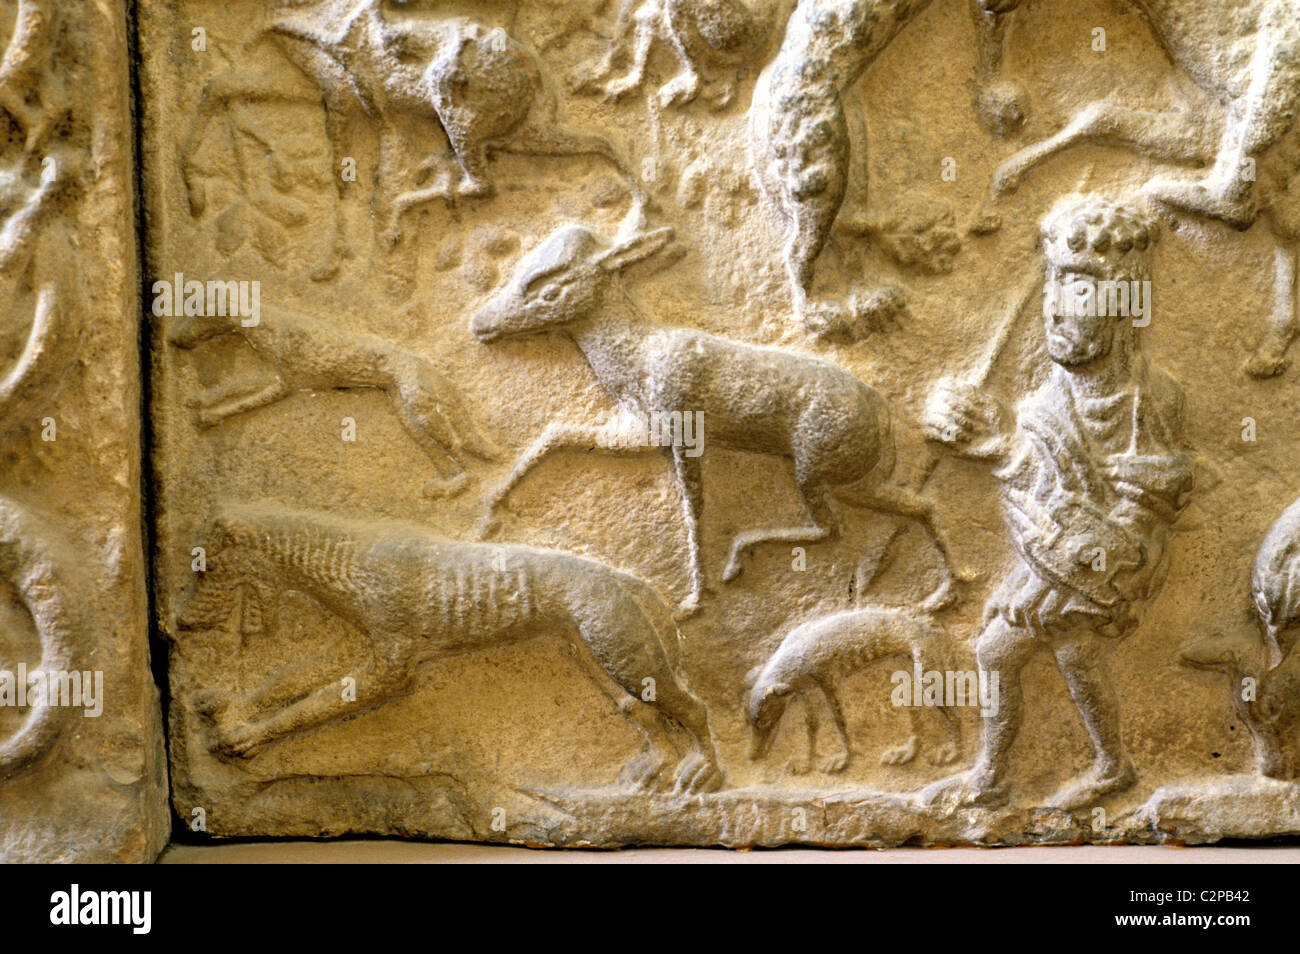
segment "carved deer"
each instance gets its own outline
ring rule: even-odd
[[[434,464],[441,478],[426,488],[428,495],[451,495],[461,491],[468,481],[461,459],[467,454],[482,460],[493,460],[498,452],[478,431],[455,386],[423,358],[377,336],[346,331],[316,317],[279,307],[263,306],[259,323],[247,327],[239,316],[216,317],[194,316],[186,318],[169,334],[169,341],[178,348],[191,349],[205,341],[225,335],[237,335],[272,368],[270,379],[239,381],[209,390],[196,399],[198,424],[209,428],[230,417],[270,405],[297,391],[360,388],[375,388],[387,395],[403,426]]]
[[[1245,367],[1256,378],[1277,375],[1287,366],[1286,353],[1300,329],[1300,290],[1296,278],[1300,239],[1300,140],[1296,135],[1296,116],[1300,106],[1300,0],[1245,0],[1229,12],[1222,5],[1173,0],[1128,0],[1149,23],[1168,56],[1207,94],[1203,102],[1154,110],[1134,108],[1105,98],[1083,106],[1057,134],[1023,148],[998,166],[989,194],[992,199],[1016,189],[1031,169],[1067,148],[1087,142],[1118,146],[1162,160],[1211,167],[1196,178],[1155,177],[1143,187],[1147,196],[1171,208],[1222,221],[1241,230],[1250,227],[1265,210],[1276,243],[1274,308],[1270,325]],[[1022,0],[979,0],[991,10],[1010,14]],[[1256,185],[1271,179],[1267,196]]]
[[[947,546],[933,525],[931,505],[889,481],[895,457],[889,406],[879,394],[836,365],[780,349],[755,346],[685,328],[652,326],[620,284],[624,269],[656,253],[670,240],[670,228],[636,233],[605,248],[585,226],[562,227],[522,259],[512,279],[472,318],[472,331],[483,343],[554,330],[567,335],[579,348],[603,389],[635,422],[656,413],[702,413],[705,445],[789,458],[811,525],[743,532],[734,539],[722,580],[731,581],[742,571],[741,555],[764,542],[804,543],[836,538],[841,522],[830,504],[830,497],[916,519],[930,532],[948,569]],[[588,424],[555,423],[547,427],[487,503],[488,518],[527,473],[550,454],[567,449],[644,453],[650,448],[607,440],[609,428]],[[679,608],[682,615],[698,611],[705,584],[700,555],[700,524],[703,504],[702,457],[678,442],[669,449],[683,506],[688,540],[690,593]]]

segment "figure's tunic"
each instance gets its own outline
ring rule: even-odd
[[[1167,570],[1169,530],[1183,508],[1194,477],[1184,441],[1184,396],[1175,381],[1137,355],[1133,374],[1123,390],[1101,399],[1076,399],[1068,385],[1066,370],[1053,365],[1051,378],[1021,403],[1008,458],[994,474],[999,481],[1008,531],[1019,558],[1017,565],[989,600],[985,618],[1000,616],[1046,641],[1065,630],[1083,626],[1107,636],[1123,636],[1135,626],[1142,603],[1156,594]]]

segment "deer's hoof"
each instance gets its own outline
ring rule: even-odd
[[[1003,164],[996,169],[991,184],[991,191],[996,195],[1005,195],[1015,191],[1019,188],[1023,178],[1023,171],[1014,165]]]

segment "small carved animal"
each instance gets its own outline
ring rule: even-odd
[[[252,587],[256,602],[252,612],[241,606],[241,619],[252,621],[245,635],[260,633],[277,586],[302,592],[359,630],[374,645],[369,667],[356,680],[356,700],[343,700],[335,682],[266,713],[266,702],[294,675],[281,676],[245,699],[222,693],[208,698],[203,706],[216,725],[218,751],[244,757],[279,739],[359,713],[414,690],[420,665],[471,652],[509,646],[547,635],[562,635],[589,676],[644,736],[647,749],[624,769],[623,778],[643,788],[653,787],[670,761],[677,792],[701,792],[719,787],[722,779],[709,735],[706,709],[682,682],[680,635],[667,607],[650,585],[595,561],[562,552],[518,546],[447,541],[417,526],[381,521],[353,521],[274,508],[230,506],[217,516],[208,535],[208,568],[179,617],[183,629],[219,628],[233,614],[236,589]],[[654,681],[654,702],[641,701],[647,678]]]
[[[701,66],[731,67],[731,74],[706,93],[714,109],[725,109],[735,97],[738,67],[759,51],[760,31],[747,6],[740,0],[621,0],[617,21],[606,54],[594,75],[582,88],[603,87],[606,96],[613,100],[642,86],[651,49],[656,40],[666,44],[678,61],[682,71],[658,90],[658,101],[663,107],[687,105],[699,95],[703,86]],[[619,63],[631,56],[626,75],[606,82]]]
[[[1217,633],[1191,641],[1180,652],[1181,662],[1193,668],[1227,673],[1234,709],[1253,736],[1258,771],[1266,777],[1284,780],[1300,779],[1300,655],[1295,652],[1300,626],[1300,500],[1288,507],[1269,530],[1253,564],[1251,584],[1252,597],[1265,633],[1262,639],[1257,631],[1240,631],[1227,635]],[[1244,699],[1246,677],[1255,680],[1252,699]]]
[[[522,259],[514,276],[473,318],[472,331],[481,341],[490,342],[552,330],[562,331],[577,345],[604,390],[622,408],[634,410],[642,421],[654,413],[701,413],[705,445],[786,457],[793,461],[795,480],[813,526],[743,532],[734,539],[722,580],[731,581],[742,571],[741,555],[763,542],[806,543],[838,537],[841,520],[828,503],[831,495],[855,505],[882,510],[921,521],[931,535],[947,567],[947,548],[933,524],[931,505],[889,481],[895,457],[889,406],[878,393],[836,365],[775,348],[755,346],[685,328],[664,328],[651,325],[618,281],[623,270],[661,250],[671,237],[670,228],[631,235],[605,249],[585,226],[564,226]],[[684,615],[696,612],[705,584],[700,555],[699,529],[703,504],[702,459],[680,443],[663,451],[671,455],[684,509],[690,556],[690,593],[679,609]],[[538,463],[556,450],[600,447],[615,453],[644,453],[661,448],[611,446],[601,426],[552,423],[521,458],[487,504],[488,519],[512,488]]]
[[[259,324],[245,328],[240,317],[195,316],[184,319],[168,337],[171,344],[188,350],[207,340],[230,334],[238,335],[272,367],[270,380],[243,380],[207,391],[197,398],[199,424],[207,428],[235,415],[270,405],[298,391],[361,388],[378,388],[389,398],[404,428],[430,457],[440,478],[425,489],[432,496],[457,494],[469,481],[462,464],[465,454],[490,462],[500,452],[479,433],[456,388],[426,360],[380,337],[343,330],[322,319],[279,307],[263,306]]]
[[[201,214],[207,201],[194,161],[211,120],[231,102],[302,101],[315,97],[323,102],[340,210],[345,200],[347,183],[339,173],[341,159],[348,153],[349,129],[359,111],[375,125],[379,138],[379,165],[372,209],[387,245],[398,241],[402,213],[429,200],[490,196],[494,187],[486,169],[489,151],[551,156],[592,155],[609,161],[637,200],[633,215],[639,219],[645,197],[636,178],[606,138],[566,128],[560,120],[558,97],[540,70],[537,57],[503,32],[463,18],[438,17],[422,12],[387,20],[378,0],[357,0],[343,13],[338,3],[326,3],[276,16],[264,33],[312,84],[306,91],[272,72],[250,74],[241,69],[217,76],[204,87],[197,114],[182,152],[182,170],[193,215]],[[435,174],[430,184],[403,189],[411,164],[403,154],[403,118],[428,119],[445,133],[454,155],[456,175]],[[312,274],[318,280],[331,277],[348,251],[341,211],[336,215],[334,245],[330,258]],[[438,173],[440,160],[431,157],[420,170]]]
[[[1162,48],[1205,94],[1204,101],[1155,110],[1139,109],[1104,98],[1082,106],[1059,132],[1020,150],[998,166],[991,188],[992,198],[1014,190],[1033,167],[1080,142],[1119,146],[1160,160],[1209,167],[1196,178],[1155,177],[1144,186],[1145,195],[1171,208],[1222,221],[1241,230],[1250,227],[1264,211],[1275,241],[1273,314],[1269,327],[1245,367],[1256,378],[1277,375],[1287,366],[1286,352],[1300,331],[1300,287],[1297,283],[1297,264],[1300,260],[1300,140],[1295,119],[1300,108],[1300,0],[1245,0],[1227,5],[1174,0],[1128,0],[1152,29]],[[980,0],[986,6],[1010,13],[1022,0]]]
[[[820,693],[829,708],[839,740],[839,750],[822,765],[825,772],[840,772],[851,760],[850,741],[835,683],[840,679],[884,659],[908,654],[919,672],[950,672],[949,638],[942,629],[898,610],[866,608],[820,617],[793,628],[767,662],[752,670],[747,679],[746,715],[751,729],[750,759],[766,757],[791,698],[802,696],[806,714],[806,757],[795,765],[796,772],[805,772],[814,760],[818,726],[814,695]],[[911,762],[921,747],[920,715],[916,707],[908,707],[912,733],[904,743],[885,752],[880,764],[902,765]],[[930,758],[937,765],[949,764],[960,752],[960,727],[948,707],[935,707],[943,723],[946,740]]]

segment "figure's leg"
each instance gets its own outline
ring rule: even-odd
[[[1055,658],[1087,731],[1095,753],[1094,763],[1088,772],[1061,789],[1049,802],[1051,806],[1067,809],[1081,808],[1105,796],[1128,788],[1137,781],[1137,772],[1125,753],[1122,741],[1118,701],[1107,671],[1103,655],[1105,648],[1101,638],[1085,630],[1069,635],[1054,647]]]
[[[610,101],[615,101],[627,93],[639,87],[643,81],[649,54],[656,36],[658,24],[661,16],[658,0],[654,0],[641,6],[634,17],[635,25],[634,43],[631,63],[628,70],[623,77],[608,82],[605,87],[605,95]]]
[[[939,782],[927,789],[923,796],[926,801],[952,807],[1000,807],[1009,801],[1009,791],[1006,779],[1009,752],[1021,726],[1023,701],[1020,674],[1024,666],[1041,645],[1027,629],[1011,625],[1000,614],[988,620],[977,642],[977,665],[982,673],[998,673],[1000,703],[994,712],[984,717],[980,749],[973,767],[967,774]]]
[[[685,30],[691,29],[691,24],[685,22],[685,12],[678,5],[669,3],[663,15],[665,39],[681,67],[681,72],[659,90],[658,96],[661,106],[686,105],[698,96],[701,85],[701,79],[694,60],[686,46]]]

